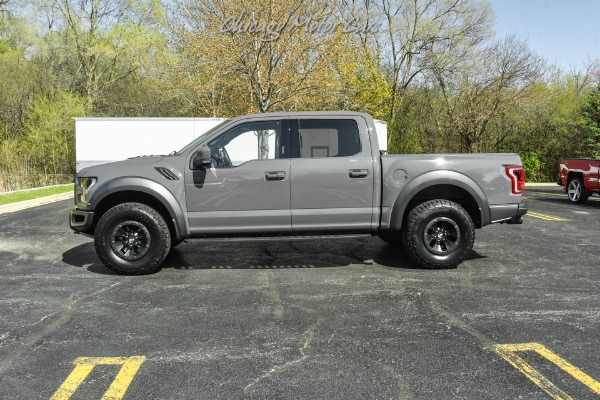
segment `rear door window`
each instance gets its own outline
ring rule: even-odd
[[[361,146],[358,126],[355,120],[351,119],[301,119],[297,121],[298,125],[297,131],[292,138],[294,143],[292,157],[301,158],[315,158],[346,157],[353,156],[361,152]]]

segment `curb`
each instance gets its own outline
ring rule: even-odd
[[[555,182],[541,182],[543,183],[535,182],[526,182],[525,187],[531,187],[544,186],[561,187]]]
[[[67,192],[49,196],[13,203],[2,205],[0,205],[0,215],[10,213],[43,205],[72,198],[74,195],[72,191],[71,192]]]

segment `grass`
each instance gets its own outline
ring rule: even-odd
[[[64,185],[61,185],[38,189],[24,191],[20,191],[11,193],[4,194],[0,194],[0,205],[18,202],[62,193],[69,192],[74,190],[73,184],[68,184]]]

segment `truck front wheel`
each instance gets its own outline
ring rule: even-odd
[[[138,275],[151,273],[157,271],[168,254],[171,247],[170,231],[163,217],[155,209],[140,203],[123,203],[110,209],[100,218],[95,231],[95,248],[100,259],[109,269],[120,274]]]
[[[466,256],[472,249],[475,235],[475,229],[472,219],[465,209],[458,204],[447,200],[437,199],[421,203],[411,210],[404,225],[402,234],[404,247],[411,258],[423,267],[437,269],[454,268],[463,261]]]

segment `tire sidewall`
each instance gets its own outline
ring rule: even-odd
[[[446,202],[427,208],[419,214],[415,221],[409,225],[405,245],[407,251],[419,262],[425,261],[426,266],[441,268],[449,268],[454,267],[461,262],[472,247],[474,239],[474,228],[472,220],[466,211],[457,204],[446,201]],[[456,249],[447,254],[441,255],[433,254],[427,247],[424,241],[424,230],[431,221],[439,217],[443,217],[451,219],[460,228],[460,239]]]
[[[567,194],[569,201],[575,204],[582,204],[582,203],[586,202],[589,196],[586,191],[585,188],[583,180],[579,177],[575,177],[568,181],[567,188]],[[578,181],[580,189],[580,194],[578,200],[572,200],[570,196],[569,195],[569,188],[570,186],[573,181]]]
[[[163,253],[168,240],[168,248],[170,248],[170,242],[169,238],[165,238],[161,229],[161,221],[163,225],[165,221],[157,220],[157,217],[163,219],[158,215],[154,215],[145,207],[141,207],[130,203],[120,205],[111,209],[102,216],[96,228],[95,237],[95,246],[98,254],[106,266],[115,272],[129,274],[142,274],[156,271],[164,258]],[[125,221],[135,221],[145,226],[150,235],[151,243],[148,252],[141,258],[137,260],[125,260],[114,253],[111,244],[111,237],[113,229],[120,223]]]

